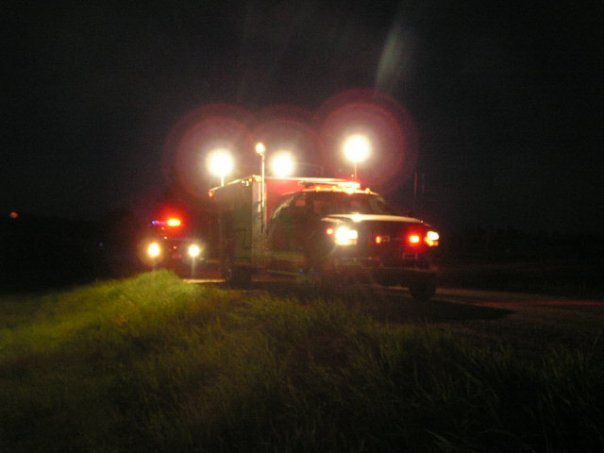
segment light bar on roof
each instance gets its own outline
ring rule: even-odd
[[[359,182],[355,181],[344,181],[336,183],[337,186],[346,189],[360,189],[361,185]]]
[[[166,226],[174,228],[179,227],[182,225],[182,221],[180,219],[176,218],[169,218],[166,220],[154,220],[150,223],[154,226]]]
[[[181,226],[182,223],[180,219],[176,218],[169,218],[166,223],[167,223],[167,226],[172,227],[177,227]]]

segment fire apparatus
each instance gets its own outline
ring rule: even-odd
[[[146,236],[139,244],[139,255],[145,264],[155,267],[167,267],[177,271],[181,269],[205,263],[204,244],[197,238],[180,217],[164,217],[154,220],[149,224]]]
[[[412,296],[420,300],[429,300],[436,290],[436,268],[432,255],[439,243],[439,234],[419,219],[394,214],[380,195],[354,181],[328,178],[282,178],[268,177],[264,184],[260,176],[250,176],[210,190],[210,196],[216,202],[218,227],[218,251],[223,275],[229,284],[243,285],[249,282],[253,273],[261,271],[292,276],[302,276],[322,284],[353,282],[372,282],[384,285],[400,285],[408,287]]]

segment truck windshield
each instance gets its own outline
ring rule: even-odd
[[[387,205],[383,198],[375,194],[361,193],[329,192],[315,192],[311,198],[311,208],[314,213],[321,216],[332,214],[348,214],[352,213],[367,214],[392,214],[393,212]]]

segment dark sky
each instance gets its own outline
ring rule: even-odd
[[[604,228],[602,169],[602,32],[604,25],[601,2],[466,2],[437,0],[390,2],[364,1],[211,2],[134,2],[79,2],[69,7],[18,3],[5,8],[3,134],[0,205],[3,215],[10,211],[95,219],[114,208],[127,207],[144,214],[168,183],[162,170],[165,143],[172,128],[189,112],[211,103],[235,104],[255,115],[271,106],[287,104],[315,112],[331,97],[350,89],[376,89],[398,101],[413,119],[418,132],[418,169],[426,183],[417,210],[434,224],[446,226],[516,227],[529,230],[599,232]],[[388,196],[402,208],[411,206],[411,180]]]

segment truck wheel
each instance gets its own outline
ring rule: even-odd
[[[436,278],[432,277],[422,282],[413,284],[408,287],[412,297],[416,300],[426,302],[430,300],[434,295],[436,291]]]

